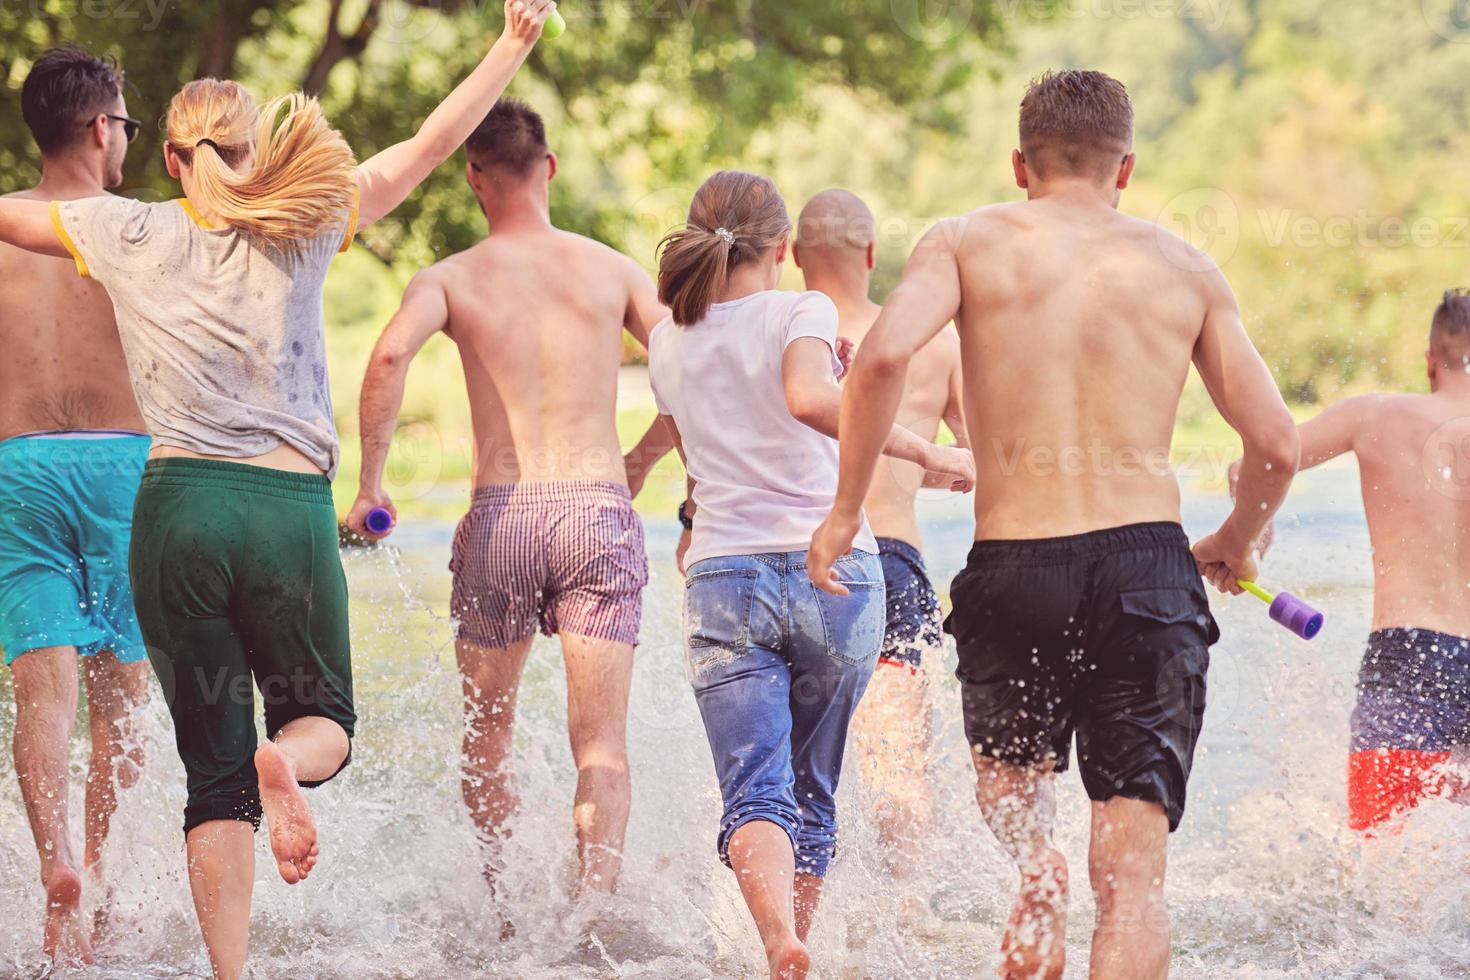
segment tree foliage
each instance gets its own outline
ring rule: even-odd
[[[904,109],[923,125],[954,126],[943,106],[1006,41],[1006,0],[934,5],[930,0],[592,0],[561,5],[572,28],[563,38],[540,45],[514,91],[532,99],[601,164],[583,170],[588,183],[556,198],[558,219],[617,244],[630,212],[615,200],[629,169],[678,183],[718,160],[736,161],[755,132],[801,108],[810,85],[835,84]],[[236,77],[265,98],[297,87],[322,96],[326,109],[360,155],[366,156],[408,135],[446,92],[483,56],[502,24],[503,4],[493,0],[14,0],[0,7],[0,63],[9,110],[0,115],[0,192],[34,180],[37,162],[14,103],[31,58],[50,45],[75,42],[118,57],[130,75],[130,111],[150,124],[129,163],[128,184],[135,192],[174,193],[161,164],[155,121],[161,120],[172,93],[193,77]],[[454,167],[444,167],[394,218],[372,233],[368,243],[384,259],[420,262],[472,243],[483,225]]]

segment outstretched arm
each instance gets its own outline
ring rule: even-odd
[[[62,258],[71,256],[52,217],[50,203],[20,198],[0,198],[0,240],[15,247],[39,254]]]
[[[834,510],[814,536],[808,560],[809,575],[817,586],[841,594],[832,574],[832,563],[849,551],[862,522],[862,505],[870,487],[879,456],[883,454],[896,420],[910,359],[957,316],[962,299],[955,239],[956,225],[946,221],[930,231],[918,245],[897,287],[859,350],[842,399],[840,428],[841,472]]]
[[[1217,408],[1242,439],[1244,450],[1234,509],[1217,532],[1196,544],[1195,553],[1202,575],[1223,592],[1241,593],[1237,580],[1253,580],[1257,572],[1253,549],[1285,498],[1300,461],[1300,442],[1296,427],[1267,366],[1244,330],[1236,299],[1218,269],[1212,275],[1208,308],[1193,360]]]
[[[833,439],[840,439],[843,403],[842,390],[833,376],[832,360],[833,350],[819,339],[803,337],[788,345],[783,360],[783,384],[788,407],[794,417],[808,427]],[[966,493],[973,481],[973,469],[965,452],[934,445],[901,425],[895,423],[890,425],[887,439],[881,443],[880,454],[921,466],[934,475],[947,477],[938,483]]]
[[[385,507],[397,517],[391,499],[382,486],[383,476],[403,397],[408,368],[413,358],[430,338],[448,324],[448,310],[445,289],[431,275],[421,273],[409,286],[399,310],[376,344],[364,380],[359,407],[362,456],[358,498],[348,515],[347,524],[352,530],[369,539],[384,537],[369,532],[364,524],[368,515],[374,508]]]
[[[1357,433],[1361,431],[1381,396],[1368,395],[1347,399],[1334,405],[1298,428],[1301,441],[1301,470],[1312,468],[1355,450]]]
[[[625,467],[630,493],[636,499],[642,491],[648,475],[675,447],[673,438],[664,422],[664,416],[657,416],[638,443],[624,458]]]
[[[505,30],[479,66],[433,111],[413,137],[385,150],[359,166],[357,174],[361,194],[358,225],[363,228],[395,210],[426,177],[460,148],[500,97],[540,37],[546,20],[556,8],[555,0],[507,0]]]

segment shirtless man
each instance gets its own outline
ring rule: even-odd
[[[925,475],[918,466],[886,458],[863,505],[878,543],[887,590],[887,625],[878,667],[854,719],[865,783],[874,795],[879,836],[885,846],[884,869],[894,882],[911,882],[933,819],[927,767],[932,738],[926,657],[944,651],[940,603],[926,571],[915,503]],[[870,299],[872,273],[876,263],[876,223],[871,210],[856,196],[844,190],[828,190],[811,199],[801,214],[793,257],[804,273],[806,289],[827,294],[838,308],[840,336],[861,346],[882,308]],[[936,441],[942,419],[965,446],[959,340],[954,330],[948,328],[916,354],[909,367],[898,421],[923,439]],[[916,896],[906,895],[903,914],[906,919],[921,919],[925,906]]]
[[[1451,291],[1434,314],[1427,360],[1432,395],[1378,394],[1344,400],[1301,427],[1302,467],[1313,467],[1349,452],[1357,456],[1373,552],[1375,579],[1373,630],[1361,667],[1358,700],[1353,716],[1348,785],[1351,827],[1367,831],[1415,807],[1422,798],[1450,789],[1442,764],[1470,748],[1470,293]]]
[[[104,890],[100,864],[119,788],[135,784],[142,759],[129,716],[146,695],[149,672],[127,575],[132,506],[150,445],[131,388],[110,298],[100,285],[80,278],[72,261],[32,254],[0,243],[0,323],[7,353],[0,360],[0,647],[12,672],[16,702],[15,763],[46,891],[44,951],[58,963],[92,962],[92,930],[81,915],[82,870]],[[120,184],[127,146],[141,125],[127,116],[118,67],[79,49],[50,50],[36,61],[21,93],[24,117],[43,156],[42,180],[35,188],[8,196],[43,202],[99,197]],[[78,664],[85,673],[91,748],[85,807],[85,847],[80,868],[73,854],[68,809],[68,747],[78,709]],[[106,898],[98,903],[98,925],[105,919]]]
[[[986,820],[1020,868],[1021,893],[1003,943],[1003,977],[1061,977],[1065,962],[1066,862],[1052,842],[1055,773],[1066,768],[1074,731],[1083,781],[1093,804],[1089,869],[1099,911],[1090,964],[1093,978],[1162,978],[1168,970],[1169,933],[1164,884],[1168,832],[1178,826],[1203,710],[1208,647],[1219,638],[1199,576],[1228,589],[1256,572],[1252,546],[1287,492],[1298,461],[1297,432],[1269,372],[1247,336],[1228,284],[1212,262],[1154,225],[1116,211],[1133,169],[1131,104],[1122,84],[1098,72],[1068,71],[1041,76],[1022,101],[1014,174],[1029,200],[992,206],[940,224],[923,241],[859,354],[845,394],[841,428],[843,480],[833,513],[813,539],[811,573],[817,585],[831,589],[830,564],[851,546],[880,446],[900,404],[908,362],[953,319],[961,335],[967,421],[977,460],[976,543],[951,592],[955,609],[946,625],[957,638],[966,730],[978,776],[977,798]],[[1217,532],[1190,548],[1180,524],[1180,494],[1168,461],[1178,401],[1193,361],[1222,413],[1243,439],[1245,450],[1238,506]]]
[[[468,178],[493,229],[485,242],[419,273],[373,353],[361,399],[363,461],[361,490],[347,523],[368,537],[363,520],[373,508],[393,506],[381,482],[410,361],[428,339],[442,330],[460,347],[471,404],[476,447],[474,502],[455,539],[453,607],[466,706],[464,797],[484,841],[495,846],[518,802],[509,759],[518,686],[535,633],[560,634],[567,672],[570,737],[578,778],[574,811],[582,891],[612,891],[617,883],[630,800],[625,728],[647,565],[642,525],[631,505],[614,418],[623,329],[646,346],[649,331],[667,315],[647,274],[633,261],[596,242],[554,228],[548,214],[548,185],[558,169],[539,116],[520,101],[502,100],[468,141]]]

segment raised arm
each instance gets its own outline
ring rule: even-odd
[[[38,254],[66,258],[71,255],[52,216],[51,205],[46,202],[14,197],[0,198],[0,240],[15,247]]]
[[[412,138],[388,148],[359,166],[357,173],[360,190],[359,227],[367,226],[395,210],[424,179],[463,145],[504,91],[540,37],[547,17],[557,8],[554,0],[508,0],[505,7],[506,23],[504,31],[482,62],[430,115]]]
[[[445,290],[430,271],[417,276],[406,291],[401,307],[378,341],[371,356],[362,388],[359,410],[362,456],[358,495],[346,522],[352,530],[370,540],[386,536],[370,533],[364,524],[368,515],[375,508],[384,507],[396,515],[391,499],[381,484],[402,401],[409,364],[428,340],[448,324],[448,308]]]
[[[1238,579],[1253,580],[1257,572],[1253,548],[1284,500],[1300,462],[1300,442],[1296,426],[1266,365],[1244,330],[1236,300],[1222,274],[1212,271],[1206,315],[1193,360],[1217,408],[1243,441],[1244,450],[1234,509],[1217,532],[1196,544],[1195,553],[1202,575],[1222,591],[1239,594]]]
[[[891,437],[911,358],[959,314],[961,295],[955,235],[963,226],[952,221],[941,223],[921,240],[910,260],[902,279],[858,351],[841,406],[841,473],[834,511],[814,535],[808,561],[809,575],[816,585],[840,595],[843,590],[832,575],[831,564],[849,551],[862,523],[862,508],[878,461]]]

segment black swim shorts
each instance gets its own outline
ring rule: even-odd
[[[956,637],[967,738],[976,751],[1005,763],[1066,770],[1075,731],[1080,772],[1089,797],[1098,802],[1121,796],[1160,804],[1167,813],[1171,831],[1178,828],[1184,809],[1187,783],[1203,718],[1209,649],[1220,638],[1186,535],[1176,523],[1141,524],[1057,539],[977,542],[951,590],[954,610],[944,627]]]

